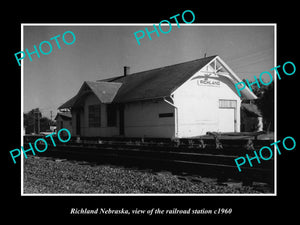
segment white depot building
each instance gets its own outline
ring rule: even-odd
[[[71,110],[72,118],[72,135],[84,136],[113,137],[117,136],[126,137],[142,137],[175,138],[194,137],[211,132],[240,132],[240,115],[241,99],[237,94],[234,84],[242,81],[219,56],[211,56],[195,60],[132,74],[128,74],[128,67],[124,67],[124,75],[97,81],[85,81],[76,95],[58,108],[61,109],[67,108]],[[242,99],[256,99],[255,95],[246,87],[242,92]]]

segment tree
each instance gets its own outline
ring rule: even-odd
[[[35,108],[37,109],[33,109],[27,113],[24,113],[24,121],[25,131],[27,134],[30,133],[38,133],[38,131],[42,132],[47,131],[50,129],[50,126],[52,123],[50,119],[46,117],[42,117],[42,113],[40,112],[39,108]]]
[[[256,85],[251,86],[251,88],[254,94],[258,97],[254,102],[255,103],[262,114],[263,118],[263,124],[264,130],[269,131],[274,131],[274,82],[273,82],[267,86],[260,84],[260,88]],[[244,78],[243,81],[247,84],[246,80]],[[249,81],[250,84],[254,81]]]
[[[266,86],[263,87],[265,87],[258,99],[257,98],[256,103],[261,112],[263,116],[265,130],[270,131],[274,131],[274,87],[274,83],[273,81],[270,85]]]

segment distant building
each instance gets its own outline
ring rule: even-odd
[[[68,129],[72,134],[72,116],[70,111],[66,111],[62,112],[58,112],[55,118],[56,122],[56,131],[58,131],[63,128],[64,128]]]
[[[208,131],[225,132],[240,132],[240,115],[241,99],[237,94],[234,84],[242,81],[219,56],[211,56],[195,60],[132,74],[128,74],[128,67],[124,67],[124,75],[97,81],[85,81],[76,95],[58,108],[61,109],[70,109],[72,116],[72,135],[108,137],[113,136],[138,137],[159,137],[170,138],[175,137],[179,138],[203,135]],[[246,87],[242,92],[242,99],[256,99],[255,95]],[[60,123],[56,123],[59,130]]]
[[[56,125],[50,125],[50,131],[52,132],[56,132],[56,129],[57,131]]]

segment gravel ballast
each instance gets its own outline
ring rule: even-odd
[[[83,161],[69,161],[65,160],[31,156],[24,160],[24,193],[27,194],[73,194],[78,193],[101,194],[112,194],[117,193],[121,194],[166,193],[186,194],[197,193],[262,193],[266,192],[270,194],[270,190],[255,188],[257,187],[244,186],[238,183],[231,183],[229,182],[220,184],[216,182],[216,179],[197,177],[199,178],[187,179],[173,174],[169,172],[158,172],[154,173],[149,170],[139,170],[132,168],[125,168],[118,166],[105,165],[88,163]]]

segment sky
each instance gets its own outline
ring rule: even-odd
[[[29,52],[34,52],[34,44],[38,49],[40,42],[49,41],[52,46],[52,52],[47,55],[40,54],[40,58],[35,54],[31,55],[32,62],[27,55],[22,61],[23,71],[23,104],[25,113],[34,108],[40,108],[42,115],[50,118],[50,110],[54,119],[58,107],[76,94],[84,81],[92,81],[122,75],[124,66],[130,66],[130,73],[138,72],[201,58],[213,55],[219,55],[232,70],[241,78],[252,80],[262,72],[267,71],[274,67],[274,26],[270,25],[226,25],[196,24],[180,24],[180,29],[175,22],[170,32],[166,34],[160,33],[159,38],[155,33],[151,33],[152,41],[148,38],[147,33],[140,41],[141,45],[138,44],[134,36],[135,31],[144,30],[146,26],[150,32],[154,29],[152,24],[116,25],[109,24],[96,26],[86,25],[75,26],[47,25],[24,25],[23,35],[24,39],[23,52],[27,47]],[[72,45],[66,45],[62,39],[62,35],[67,31],[72,31],[77,39]],[[70,34],[65,34],[65,40],[70,43],[73,39]],[[60,45],[60,50],[55,41],[49,39],[58,35],[60,35],[57,39]],[[41,49],[45,52],[49,51],[47,44],[43,44]],[[170,27],[162,27],[166,32]]]

